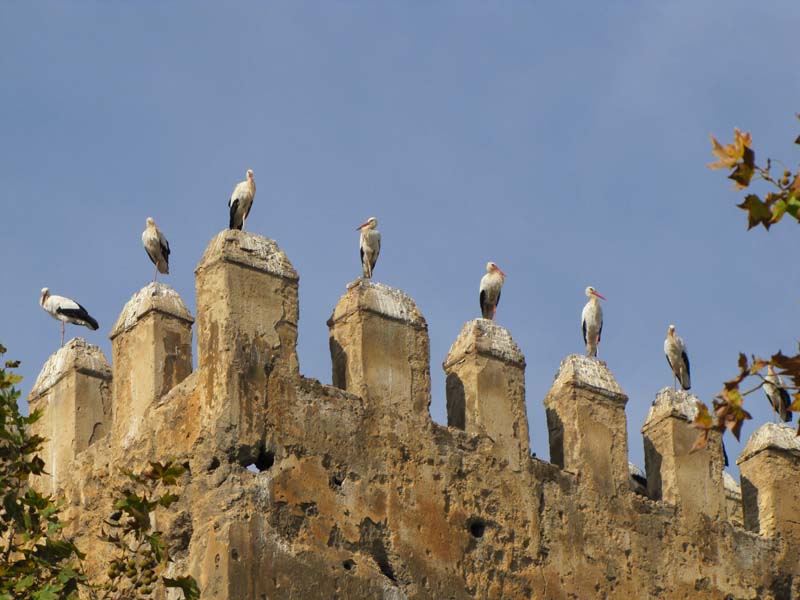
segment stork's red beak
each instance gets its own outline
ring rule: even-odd
[[[369,224],[369,221],[367,221],[365,222],[356,228],[357,231],[360,230]]]
[[[501,275],[501,276],[505,277],[507,275],[496,265],[495,264],[495,268]]]
[[[601,299],[606,300],[606,298],[598,292],[597,291],[593,291],[592,294]]]

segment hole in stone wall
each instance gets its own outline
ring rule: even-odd
[[[356,564],[352,559],[346,559],[342,564],[343,568],[348,571],[353,570]]]
[[[211,472],[217,469],[220,465],[220,461],[217,457],[213,457],[207,469],[208,472]]]
[[[476,517],[477,518],[472,518],[468,521],[467,526],[470,533],[474,538],[482,538],[485,532],[486,524],[484,520]]]
[[[257,473],[270,469],[274,464],[275,460],[275,456],[274,452],[268,450],[263,446],[259,448],[257,455],[253,456],[252,450],[245,454],[244,458],[240,458],[240,464],[250,472]]]
[[[266,470],[270,468],[274,465],[275,460],[275,456],[273,452],[269,451],[262,447],[256,460],[255,465],[258,471],[262,471]]]

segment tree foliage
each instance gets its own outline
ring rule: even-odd
[[[800,223],[800,167],[794,171],[785,167],[780,178],[772,173],[772,159],[767,158],[763,166],[757,164],[750,133],[743,133],[738,129],[734,129],[734,142],[724,145],[711,135],[712,151],[719,161],[708,165],[712,169],[732,169],[728,177],[734,181],[737,189],[749,189],[740,207],[748,214],[748,230],[761,224],[766,230],[783,219],[787,213]],[[780,351],[774,353],[767,359],[751,355],[750,359],[743,353],[739,354],[737,375],[724,382],[722,391],[713,399],[713,417],[705,403],[698,402],[698,415],[692,426],[700,430],[694,449],[706,447],[710,430],[731,431],[738,441],[743,422],[752,417],[743,407],[744,397],[763,387],[766,380],[764,370],[771,365],[777,374],[791,383],[784,388],[793,393],[789,411],[800,412],[800,345],[795,356],[786,356]],[[748,188],[756,181],[763,181],[769,190],[761,195]],[[744,391],[740,390],[746,380],[751,387]],[[793,141],[800,146],[800,135]],[[800,435],[800,418],[796,435]]]
[[[41,412],[33,410],[28,417],[20,414],[17,403],[20,393],[15,387],[22,379],[14,370],[19,366],[19,361],[6,361],[0,371],[0,536],[0,600],[24,599],[33,600],[117,600],[132,598],[151,598],[158,587],[180,588],[185,598],[192,600],[201,597],[196,581],[190,576],[167,577],[163,575],[170,561],[169,549],[161,532],[153,530],[150,517],[156,510],[168,508],[180,498],[170,490],[177,486],[184,470],[179,464],[153,462],[139,474],[126,472],[129,484],[120,490],[114,513],[107,521],[100,539],[109,544],[107,578],[103,581],[90,581],[83,568],[84,553],[63,533],[64,524],[61,520],[62,505],[52,497],[40,493],[29,487],[30,476],[46,474],[44,462],[39,455],[45,438],[30,433],[30,426],[41,418]],[[7,350],[0,344],[0,357]]]

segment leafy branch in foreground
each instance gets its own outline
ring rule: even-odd
[[[114,505],[115,512],[105,522],[107,529],[103,529],[101,539],[114,547],[114,556],[110,561],[107,573],[109,579],[101,586],[102,594],[98,598],[105,600],[135,597],[151,599],[159,580],[164,587],[181,588],[186,599],[193,600],[201,596],[196,581],[190,576],[171,578],[162,576],[171,559],[162,532],[153,530],[151,516],[158,508],[168,508],[180,498],[169,490],[178,485],[178,480],[185,471],[183,467],[172,462],[165,463],[151,462],[149,467],[138,474],[124,470],[131,483],[120,491],[121,498]]]
[[[80,598],[91,600],[118,600],[134,598],[151,598],[159,588],[180,588],[185,598],[192,600],[201,597],[198,585],[191,576],[165,577],[164,572],[170,560],[169,550],[161,532],[152,530],[150,514],[159,509],[168,509],[179,497],[171,491],[184,472],[183,467],[169,462],[162,464],[154,461],[140,474],[126,473],[130,482],[120,493],[120,498],[115,504],[115,512],[106,522],[107,530],[102,531],[101,539],[113,546],[105,581],[99,584],[90,580],[84,572],[81,562],[85,556],[74,543],[63,535],[64,524],[60,519],[62,508],[51,496],[42,494],[29,487],[30,476],[46,475],[45,464],[39,455],[45,438],[30,433],[30,426],[41,418],[41,412],[33,411],[28,417],[20,414],[17,401],[21,393],[13,387],[23,379],[12,371],[19,366],[19,361],[6,361],[0,374],[0,600],[76,600]],[[7,351],[0,344],[0,357]]]
[[[748,231],[760,223],[766,229],[782,220],[787,213],[800,222],[800,169],[793,173],[786,167],[780,177],[772,176],[772,161],[768,158],[763,168],[755,162],[755,152],[752,148],[752,136],[734,128],[734,142],[723,146],[711,135],[712,151],[718,161],[707,166],[713,169],[728,168],[733,170],[728,177],[735,182],[738,189],[748,188],[755,175],[773,188],[762,197],[754,193],[749,193],[738,207],[748,212]],[[710,431],[715,430],[723,433],[727,428],[738,440],[744,420],[753,418],[743,407],[744,397],[767,385],[776,385],[763,374],[764,369],[771,368],[776,381],[780,382],[785,376],[792,384],[781,386],[788,391],[793,391],[791,404],[786,409],[791,412],[800,412],[800,347],[797,356],[786,356],[780,350],[767,359],[751,356],[750,362],[742,352],[738,360],[739,374],[724,383],[722,391],[713,400],[713,416],[703,402],[697,402],[698,414],[692,426],[701,430],[692,450],[704,448],[707,444]],[[756,384],[742,392],[740,386],[749,378]],[[800,135],[793,141],[800,145]],[[797,433],[800,437],[800,418]]]

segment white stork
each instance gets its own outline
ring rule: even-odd
[[[582,325],[583,337],[586,348],[586,355],[589,357],[596,357],[603,326],[603,315],[601,306],[598,299],[606,300],[606,298],[596,291],[592,286],[588,286],[585,290],[585,294],[589,299],[582,311]]]
[[[96,320],[90,316],[88,312],[83,306],[72,300],[61,296],[51,295],[48,288],[43,288],[41,292],[42,294],[39,302],[43,309],[47,312],[54,318],[62,322],[61,345],[63,347],[66,322],[87,327],[92,330],[97,330],[99,326]]]
[[[229,229],[235,229],[242,230],[246,219],[251,209],[253,202],[256,190],[253,171],[248,169],[246,173],[246,180],[237,184],[232,193],[228,204],[230,211],[230,216]]]
[[[789,393],[783,386],[783,381],[781,377],[775,373],[772,365],[768,365],[768,373],[765,379],[764,388],[768,399],[774,411],[778,414],[782,422],[792,422],[792,414],[788,409],[792,402]]]
[[[360,253],[363,277],[368,279],[372,277],[373,270],[379,256],[381,244],[381,235],[376,229],[378,221],[375,217],[371,217],[355,230],[361,231],[360,240]]]
[[[690,365],[684,341],[679,336],[675,334],[675,325],[669,325],[668,334],[664,344],[664,350],[666,357],[674,375],[674,387],[677,388],[676,381],[680,381],[681,385],[684,390],[689,390],[691,386],[690,373]]]
[[[487,273],[483,276],[480,282],[480,294],[479,299],[483,319],[494,319],[501,294],[501,289],[504,283],[505,273],[493,262],[488,262],[486,266]]]
[[[148,256],[155,266],[156,270],[153,281],[156,281],[158,273],[169,274],[169,261],[170,249],[169,244],[161,231],[155,224],[153,218],[149,217],[146,220],[146,228],[142,234],[142,242]]]

